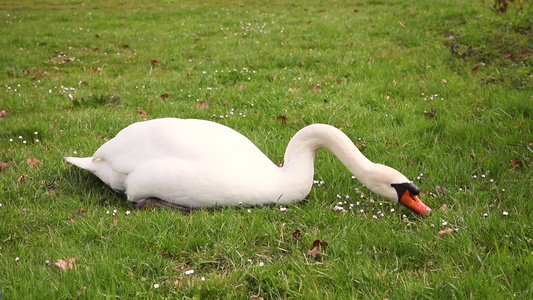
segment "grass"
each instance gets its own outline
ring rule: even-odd
[[[0,110],[10,110],[0,120],[0,274],[0,298],[15,299],[113,298],[264,299],[530,299],[533,295],[531,159],[532,143],[531,4],[496,15],[478,2],[448,1],[306,1],[278,1],[274,4],[248,1],[167,1],[146,3],[142,1],[86,3],[75,1],[24,1],[4,1],[0,6]],[[89,156],[104,142],[132,122],[168,116],[214,120],[244,133],[275,162],[281,161],[289,137],[306,124],[321,122],[342,128],[371,160],[398,168],[422,188],[425,201],[435,212],[423,219],[366,191],[329,152],[318,152],[315,177],[319,181],[306,200],[282,211],[276,206],[195,211],[190,216],[167,210],[136,211],[89,173],[65,164],[63,155]],[[328,243],[316,260],[307,253],[316,238]],[[63,273],[53,262],[77,257],[74,268]],[[452,226],[456,232],[440,237],[438,231]],[[341,200],[344,212],[332,209]]]

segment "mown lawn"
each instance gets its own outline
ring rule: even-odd
[[[490,1],[273,1],[97,1],[3,1],[0,5],[0,283],[0,299],[136,298],[237,299],[527,299],[533,298],[532,159],[533,153],[532,25],[530,1],[510,7],[506,13],[494,14]],[[168,210],[135,211],[122,195],[114,193],[90,173],[66,164],[63,156],[89,156],[102,144],[132,122],[162,117],[198,118],[220,122],[246,135],[276,163],[281,162],[288,140],[299,128],[312,123],[327,123],[342,129],[371,160],[392,166],[408,176],[421,188],[423,201],[433,208],[433,215],[421,218],[395,203],[390,203],[362,187],[332,154],[322,151],[316,157],[315,187],[305,201],[293,205],[199,210],[187,215]],[[324,243],[316,259],[307,253],[317,239]],[[70,270],[66,261],[76,258]]]

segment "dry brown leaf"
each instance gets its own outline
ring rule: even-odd
[[[81,209],[76,209],[75,212],[75,214],[82,216],[86,214],[87,212],[88,211],[84,208],[79,208]]]
[[[520,158],[516,157],[512,159],[511,160],[512,169],[510,170],[513,170],[520,167],[522,164]]]
[[[445,203],[444,202],[440,208],[441,211],[445,213],[447,210],[447,204]]]
[[[251,299],[264,300],[264,298],[258,295],[253,295],[249,298]]]
[[[37,166],[41,163],[35,158],[31,157],[27,159],[27,162],[32,166]]]
[[[437,192],[445,194],[447,192],[446,189],[440,186],[437,186],[435,187]]]
[[[425,191],[421,191],[420,194],[421,197],[427,197],[429,196],[431,192],[428,190],[423,190]]]
[[[202,108],[207,108],[211,105],[207,102],[201,101],[197,104],[197,107]]]
[[[147,113],[143,108],[139,108],[138,112],[141,117],[146,120],[147,118]]]
[[[151,60],[151,65],[154,66],[161,64],[160,63],[160,62],[154,59]]]
[[[165,93],[161,95],[160,94],[160,99],[165,99],[169,97],[169,93]]]
[[[73,257],[66,260],[58,259],[54,265],[58,267],[64,271],[65,272],[69,269],[73,269],[75,263],[77,259],[76,257]]]
[[[429,118],[434,118],[436,116],[436,112],[434,108],[430,108],[432,109],[428,111],[424,111],[424,115]]]
[[[297,240],[300,240],[301,236],[301,231],[299,229],[295,229],[292,233],[293,238]]]
[[[297,92],[298,90],[298,88],[294,87],[290,87],[288,90],[291,92]]]
[[[20,175],[22,176],[18,177],[17,181],[20,185],[21,184],[25,183],[26,179],[26,176],[24,175]]]
[[[9,110],[10,109],[7,109],[0,111],[0,117],[7,117]]]
[[[324,249],[327,245],[327,242],[324,242],[318,239],[313,242],[313,246],[312,248],[308,250],[308,254],[312,256],[313,258],[317,258],[317,255],[321,253],[323,248]]]
[[[280,120],[282,124],[286,124],[287,117],[283,115],[281,115],[276,118],[279,122]]]
[[[87,289],[87,286],[84,286],[77,291],[77,295],[80,296],[81,295],[83,291]]]
[[[7,169],[5,168],[9,167],[9,163],[7,162],[0,162],[0,172],[4,170],[2,169]]]
[[[320,85],[317,85],[313,87],[313,92],[318,93],[316,92],[321,92],[322,89]]]
[[[476,64],[473,68],[471,72],[472,74],[476,73],[479,69],[480,67],[486,65],[483,63],[480,63]]]
[[[454,232],[454,228],[450,227],[443,230],[440,230],[438,233],[439,237],[441,237],[441,238],[448,234],[452,234],[450,233]]]
[[[317,258],[316,257],[320,252],[320,247],[313,247],[312,249],[308,250],[308,254],[312,256],[313,258]]]
[[[113,218],[113,222],[114,224],[118,224],[118,220],[115,216],[115,218]]]

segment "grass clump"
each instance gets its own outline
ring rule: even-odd
[[[49,1],[37,3],[19,1],[0,5],[0,187],[0,294],[10,299],[49,298],[148,298],[239,299],[262,298],[348,299],[352,298],[527,299],[532,297],[531,160],[532,156],[531,85],[531,20],[526,10],[496,15],[478,4],[458,1],[384,2],[311,1],[304,5],[296,2],[254,3],[171,1],[147,3],[143,1],[92,3]],[[281,162],[288,139],[300,128],[311,123],[327,123],[342,129],[370,159],[399,169],[421,187],[424,200],[435,210],[431,216],[421,219],[393,203],[387,203],[361,186],[329,152],[318,152],[314,189],[304,202],[282,208],[275,206],[194,211],[190,216],[166,210],[137,211],[88,172],[67,166],[62,156],[89,156],[102,144],[132,122],[163,117],[199,118],[223,123],[246,135],[274,161]],[[328,242],[316,259],[307,253],[317,239]],[[65,272],[53,263],[74,257],[78,260]],[[438,234],[451,227],[454,232]]]

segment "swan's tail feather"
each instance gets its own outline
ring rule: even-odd
[[[65,160],[70,163],[84,169],[92,171],[94,169],[93,164],[93,158],[91,157],[81,157],[83,158],[77,157],[65,157]]]

